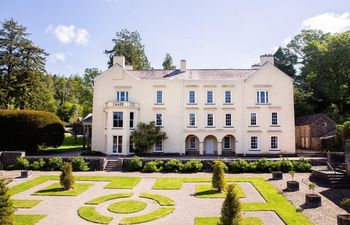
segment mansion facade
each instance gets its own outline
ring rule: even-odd
[[[248,69],[187,69],[186,60],[181,60],[180,69],[170,70],[134,70],[129,66],[125,65],[125,57],[116,55],[113,59],[113,66],[96,78],[94,84],[92,135],[92,149],[110,155],[128,155],[133,153],[133,143],[130,137],[139,122],[155,122],[167,136],[166,140],[156,143],[149,153],[162,154],[195,155],[275,155],[295,154],[294,102],[293,97],[293,81],[290,77],[274,66],[274,56],[264,55],[260,57],[260,64]]]

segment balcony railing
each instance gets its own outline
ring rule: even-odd
[[[105,105],[107,109],[108,108],[126,108],[139,109],[139,103],[132,102],[128,101],[107,101]]]

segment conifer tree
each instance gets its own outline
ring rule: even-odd
[[[7,186],[7,180],[4,179],[0,179],[0,225],[12,225],[13,223],[13,219],[14,211],[13,203],[10,197],[9,191]]]
[[[225,174],[224,170],[225,164],[221,161],[214,161],[213,169],[212,186],[212,187],[217,189],[219,191],[217,192],[222,192],[224,190],[225,186]]]
[[[218,225],[241,225],[241,208],[239,198],[234,184],[230,184],[227,188],[227,192],[226,197],[223,203],[221,211],[221,216]]]
[[[75,179],[72,173],[72,164],[69,162],[65,162],[62,168],[62,172],[60,176],[60,183],[64,189],[64,190],[68,190],[72,188],[74,184],[75,180]]]

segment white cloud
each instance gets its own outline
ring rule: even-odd
[[[328,12],[305,19],[302,23],[302,29],[317,29],[321,30],[325,32],[335,33],[338,32],[342,32],[348,29],[350,29],[350,14],[348,13],[338,14],[334,13],[330,13]]]
[[[83,44],[87,44],[89,40],[89,34],[87,30],[82,28],[77,28],[73,25],[67,25],[69,26],[63,25],[59,25],[56,27],[50,25],[46,28],[45,32],[48,33],[53,33],[60,42],[65,43],[70,43],[74,42],[74,43],[79,45]]]
[[[60,62],[64,62],[66,58],[65,54],[62,52],[57,52],[59,53],[55,53],[50,56],[50,59],[49,57],[50,62],[55,63]]]

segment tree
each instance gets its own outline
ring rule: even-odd
[[[162,64],[164,70],[174,70],[176,68],[173,64],[173,60],[170,54],[168,53],[166,53],[166,55]]]
[[[225,174],[224,170],[225,164],[221,161],[217,161],[219,160],[215,161],[214,160],[213,170],[212,183],[212,187],[217,189],[219,191],[217,192],[222,192],[224,190],[225,186]]]
[[[219,223],[219,225],[242,225],[241,220],[242,222],[241,215],[241,208],[239,198],[234,184],[230,184],[227,188],[227,193],[221,209],[221,215]]]
[[[133,66],[133,68],[137,70],[144,69],[150,69],[150,64],[145,54],[144,47],[142,40],[138,31],[133,31],[131,32],[126,29],[124,29],[116,33],[116,37],[111,40],[115,44],[111,50],[105,50],[104,52],[109,58],[108,66],[111,67],[113,64],[113,56],[117,56],[117,55],[125,57],[126,64]]]
[[[275,59],[275,66],[287,74],[294,79],[296,75],[296,71],[295,66],[297,63],[297,56],[291,53],[288,48],[283,48],[279,47],[277,51],[276,51],[274,55]]]
[[[135,148],[136,153],[141,153],[145,152],[150,149],[153,145],[159,141],[165,140],[167,137],[165,132],[161,132],[160,127],[156,126],[154,121],[153,121],[148,124],[140,122],[137,126],[136,130],[132,132],[131,137],[133,141]]]
[[[62,186],[64,190],[70,190],[73,186],[75,182],[75,179],[72,173],[72,163],[68,162],[65,162],[62,168],[62,171],[60,177],[60,183]]]
[[[84,117],[90,113],[92,112],[93,92],[93,84],[94,80],[97,76],[101,74],[101,71],[96,68],[89,68],[85,69],[83,77],[83,86],[81,99],[81,103],[83,107],[83,111],[82,113],[83,117]]]
[[[13,218],[15,209],[14,208],[12,200],[10,198],[9,190],[7,186],[8,180],[4,179],[0,179],[0,225],[9,225],[13,224]]]

